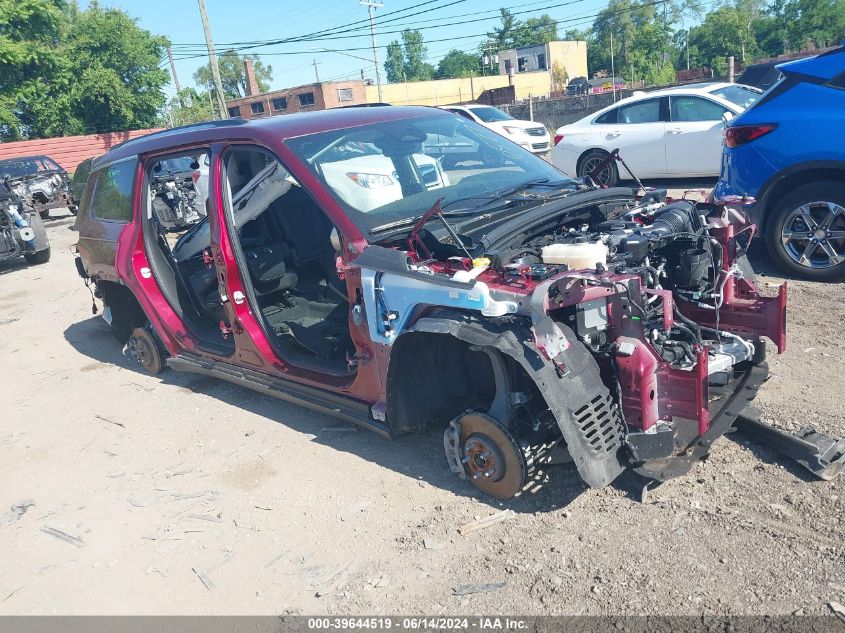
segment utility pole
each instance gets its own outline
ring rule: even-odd
[[[378,58],[374,17],[374,9],[383,7],[383,4],[378,0],[360,0],[360,4],[368,7],[373,55],[373,59],[375,68],[376,80],[379,102],[383,102],[381,79]]]
[[[611,75],[613,96],[613,102],[616,103],[616,91],[615,70],[614,55],[613,34],[611,30],[610,35],[611,71]]]
[[[690,70],[690,29],[687,29],[686,45],[687,61],[687,70]]]
[[[317,83],[320,83],[320,79],[318,71],[318,63],[316,59],[314,59],[313,62],[314,69]]]
[[[179,82],[172,52],[172,48],[169,44],[167,47],[167,53],[174,83],[177,92],[177,96],[182,107],[186,106],[185,105],[181,93],[181,86]]]
[[[205,0],[198,0],[199,10],[206,41],[211,71],[215,87],[217,108],[221,119],[228,119],[228,113],[225,102],[219,70],[218,63],[206,10]]]

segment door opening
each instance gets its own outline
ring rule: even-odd
[[[225,184],[230,232],[240,252],[239,261],[243,278],[249,281],[251,298],[261,318],[263,328],[282,359],[293,364],[341,374],[354,374],[355,347],[349,332],[349,307],[346,284],[337,276],[336,261],[340,248],[337,230],[311,197],[274,156],[263,149],[252,147],[236,147],[224,155]]]
[[[234,352],[234,344],[231,337],[224,337],[221,326],[229,323],[220,297],[218,272],[210,256],[211,234],[209,223],[208,179],[209,153],[207,149],[195,149],[188,152],[152,159],[147,166],[147,210],[143,227],[145,248],[153,273],[164,296],[196,340],[198,346],[212,353],[227,356]]]

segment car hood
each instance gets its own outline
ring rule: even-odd
[[[845,47],[840,47],[824,54],[785,63],[776,66],[779,70],[785,74],[792,75],[802,75],[824,80],[829,80],[845,72]]]

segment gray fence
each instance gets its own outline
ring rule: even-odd
[[[603,93],[603,94],[575,96],[556,99],[532,99],[531,105],[526,101],[505,105],[497,106],[517,119],[532,120],[541,123],[553,133],[558,127],[572,123],[613,103],[613,93]],[[616,100],[632,95],[632,90],[621,90],[616,93]]]

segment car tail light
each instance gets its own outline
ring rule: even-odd
[[[754,125],[743,125],[725,128],[725,143],[727,147],[732,148],[739,147],[765,135],[773,131],[777,128],[777,124],[758,124]]]
[[[553,144],[556,145],[564,138],[564,135],[560,134],[555,134]]]
[[[198,182],[201,176],[201,172],[197,170],[192,173],[192,181],[195,185]]]

